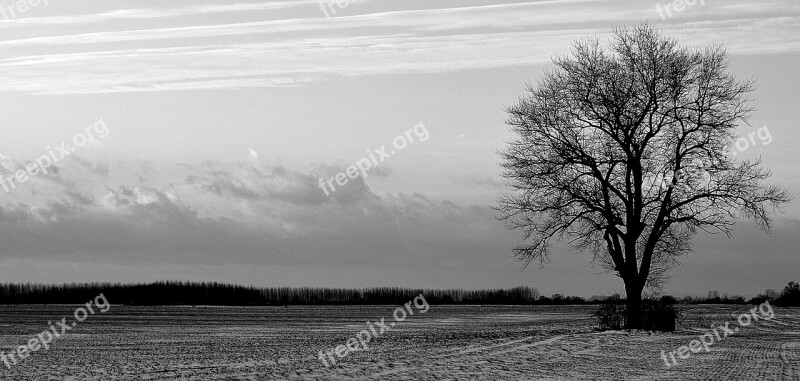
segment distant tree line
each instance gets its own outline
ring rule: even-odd
[[[721,294],[717,291],[709,291],[706,297],[694,297],[688,296],[678,299],[668,295],[661,297],[660,301],[669,304],[675,304],[679,303],[686,304],[760,304],[766,301],[778,306],[800,306],[800,284],[795,282],[789,282],[782,292],[771,289],[769,289],[748,300],[741,296],[728,296],[728,294]]]
[[[160,281],[145,284],[97,283],[78,283],[55,285],[20,283],[0,284],[0,304],[82,304],[101,293],[113,304],[138,305],[227,305],[240,306],[263,305],[354,305],[404,304],[422,292],[428,302],[434,304],[496,304],[519,305],[543,303],[567,303],[582,299],[575,297],[560,297],[554,300],[542,298],[536,289],[524,286],[507,289],[466,290],[462,289],[434,290],[412,289],[393,287],[381,287],[357,289],[336,288],[286,287],[261,288],[211,282]]]
[[[594,296],[588,300],[580,297],[557,294],[550,296],[541,295],[537,289],[525,286],[508,289],[482,289],[476,290],[454,289],[412,289],[395,287],[353,288],[273,287],[265,288],[210,282],[162,281],[144,284],[100,283],[76,283],[55,285],[23,283],[10,283],[0,284],[0,304],[82,304],[102,293],[113,304],[138,305],[221,305],[244,306],[319,305],[394,305],[406,303],[422,292],[429,304],[549,305],[598,304],[608,302],[623,302],[624,298],[617,294],[610,296]],[[675,298],[671,296],[662,296],[660,301],[669,304],[759,304],[767,300],[778,306],[800,306],[800,284],[792,281],[781,293],[769,290],[749,300],[738,296],[730,297],[711,290],[706,298],[694,297]]]
[[[769,301],[774,304],[780,306],[800,306],[800,283],[794,282],[790,282],[779,295],[775,290],[768,290],[763,294],[758,295],[749,302],[752,304],[759,304],[765,301]]]

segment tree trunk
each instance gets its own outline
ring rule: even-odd
[[[635,285],[635,280],[630,281],[626,281],[626,320],[625,329],[638,329],[642,327],[641,310],[641,289]]]

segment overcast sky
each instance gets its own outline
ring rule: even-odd
[[[47,155],[56,163],[0,192],[0,281],[29,282],[203,280],[270,286],[378,286],[482,288],[530,285],[547,294],[558,292],[585,296],[623,291],[622,281],[591,266],[590,257],[556,248],[546,269],[533,266],[524,271],[509,253],[519,238],[496,221],[492,206],[502,188],[496,153],[510,137],[502,111],[547,70],[551,57],[567,53],[574,39],[597,35],[605,42],[613,26],[651,22],[686,45],[725,44],[732,56],[731,70],[742,78],[758,78],[758,109],[742,133],[767,125],[773,140],[749,146],[742,156],[761,156],[774,173],[773,181],[788,186],[794,194],[800,187],[797,149],[800,46],[800,4],[795,0],[769,1],[705,0],[661,20],[654,1],[599,1],[559,0],[535,2],[470,1],[351,1],[345,8],[304,0],[270,1],[43,1],[24,10],[4,0],[0,21],[0,148],[3,179]],[[703,294],[709,290],[749,295],[800,279],[800,207],[794,202],[777,218],[773,234],[765,235],[744,220],[732,237],[699,235],[695,240],[695,252],[684,258],[665,291]],[[385,146],[391,147],[397,136],[413,140],[366,173],[326,196],[318,181],[328,179]]]

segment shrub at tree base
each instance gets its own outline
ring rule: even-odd
[[[600,330],[618,330],[624,328],[626,311],[624,305],[619,302],[608,302],[601,305],[599,309],[594,313],[594,317],[597,319],[598,325]]]
[[[641,308],[641,321],[639,325],[632,325],[644,330],[650,331],[673,332],[676,328],[676,322],[679,316],[679,312],[673,305],[658,301],[643,301]],[[627,311],[624,302],[618,301],[604,303],[593,315],[597,319],[599,330],[619,330],[631,326],[627,321]]]

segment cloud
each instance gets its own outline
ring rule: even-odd
[[[505,185],[500,180],[488,175],[466,175],[454,178],[453,183],[460,186],[478,189],[490,190],[495,191],[499,191],[505,188]]]
[[[314,168],[315,174],[261,161],[249,162],[206,162],[179,166],[186,174],[186,182],[156,186],[158,174],[164,167],[151,168],[143,184],[111,184],[118,180],[96,177],[93,184],[64,181],[58,191],[50,188],[47,200],[39,203],[9,202],[0,209],[0,241],[5,246],[0,258],[57,258],[61,260],[88,260],[103,263],[149,263],[250,264],[266,266],[391,265],[413,266],[434,261],[451,264],[467,264],[470,258],[485,257],[487,253],[504,250],[503,238],[509,235],[493,217],[489,207],[460,206],[445,200],[434,200],[419,194],[373,193],[362,179],[356,179],[327,198],[318,187],[318,174],[338,172],[345,169],[321,165]],[[76,175],[78,170],[92,172],[92,165],[75,165],[69,176]],[[116,175],[124,171],[116,167],[109,170]]]
[[[48,94],[131,92],[297,86],[338,77],[464,71],[547,63],[553,55],[564,54],[576,38],[587,35],[607,35],[613,25],[637,24],[646,19],[658,19],[658,14],[653,7],[630,1],[614,0],[599,6],[594,1],[553,1],[384,11],[329,18],[322,17],[317,10],[312,14],[260,21],[241,20],[224,24],[209,20],[197,25],[189,16],[210,9],[207,5],[184,10],[123,10],[130,17],[159,11],[170,16],[170,24],[137,29],[115,29],[114,24],[93,28],[94,19],[78,15],[74,21],[91,31],[70,33],[55,29],[45,33],[23,34],[0,41],[0,48],[16,54],[0,60],[0,81],[4,90]],[[800,30],[800,6],[790,0],[772,1],[757,4],[736,0],[688,9],[663,23],[664,31],[690,44],[725,43],[732,53],[763,54],[800,51],[800,42],[795,37]],[[215,12],[228,13],[234,21],[240,13],[236,6],[210,7]],[[94,17],[109,19],[120,15],[106,12]],[[359,8],[351,4],[348,10]]]
[[[4,23],[0,22],[0,29],[9,29],[58,24],[62,25],[79,24],[94,24],[112,22],[118,22],[122,20],[146,20],[188,17],[193,17],[223,13],[273,11],[319,4],[317,0],[295,0],[293,1],[272,1],[260,3],[249,3],[189,6],[181,8],[153,8],[131,9],[121,9],[105,12],[86,14],[55,16],[28,17],[10,20]],[[349,0],[354,3],[360,0]]]
[[[262,202],[267,201],[279,201],[299,205],[316,205],[331,201],[347,202],[368,197],[369,189],[361,178],[352,179],[344,186],[337,189],[330,197],[326,197],[319,185],[319,180],[328,178],[344,171],[344,167],[321,165],[312,173],[303,173],[278,164],[266,165],[262,162],[250,163],[235,163],[207,162],[198,167],[191,167],[193,174],[186,178],[186,183],[206,192],[222,197],[227,197],[240,201]]]

